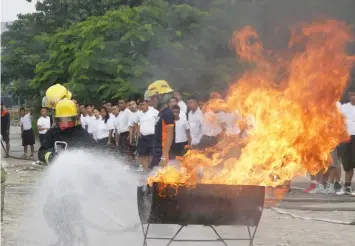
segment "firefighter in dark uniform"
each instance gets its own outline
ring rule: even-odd
[[[83,129],[80,125],[76,125],[77,117],[77,108],[74,102],[68,99],[62,99],[56,104],[55,111],[55,120],[56,126],[48,130],[45,136],[43,143],[38,152],[38,159],[43,162],[47,163],[47,164],[51,162],[57,154],[55,150],[55,142],[57,141],[66,142],[68,149],[79,148],[92,148],[96,144],[95,140],[91,137],[87,131]]]
[[[171,158],[171,147],[174,141],[175,133],[175,122],[173,113],[171,109],[168,105],[168,101],[172,96],[173,91],[169,85],[166,80],[157,80],[148,86],[148,95],[151,99],[151,103],[159,112],[158,118],[157,118],[155,126],[155,133],[153,139],[153,155],[150,166],[152,168],[156,166],[167,166],[169,159],[169,155]]]

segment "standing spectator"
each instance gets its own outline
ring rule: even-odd
[[[142,111],[138,116],[137,122],[138,126],[138,153],[141,164],[146,171],[148,170],[150,165],[153,153],[153,142],[155,130],[155,124],[157,117],[159,113],[155,108],[149,108],[149,104],[145,99],[139,103]]]
[[[93,105],[89,104],[87,105],[86,106],[86,111],[87,115],[84,118],[85,124],[85,128],[88,132],[88,133],[92,135],[93,133],[95,122],[93,122],[95,118],[93,114]]]
[[[46,132],[50,129],[51,125],[50,118],[51,117],[47,116],[47,109],[43,107],[42,106],[41,113],[41,117],[38,119],[37,124],[37,128],[39,132],[39,137],[41,145],[42,145],[45,138],[45,136]]]
[[[30,111],[29,113],[25,114],[25,109],[21,107],[20,112],[21,117],[20,120],[21,126],[22,146],[24,147],[24,151],[23,158],[27,158],[27,152],[28,146],[30,146],[31,152],[29,158],[33,158],[34,156],[34,149],[35,139],[34,132],[32,128],[32,112]]]
[[[1,102],[1,131],[2,141],[4,141],[6,145],[6,152],[5,157],[7,158],[9,157],[10,145],[9,130],[10,132],[10,115],[8,111],[4,108],[3,102]]]
[[[191,148],[191,139],[189,123],[188,123],[186,118],[180,118],[180,108],[178,105],[174,105],[172,108],[173,113],[175,118],[175,139],[174,143],[172,147],[172,151],[174,156],[184,156],[186,153],[186,149],[187,147]]]
[[[203,114],[202,122],[201,135],[202,135],[201,139],[199,143],[196,147],[198,149],[210,148],[217,144],[220,134],[222,134],[223,130],[223,124],[224,122],[222,118],[224,112],[220,112],[216,113],[211,110],[209,110]]]
[[[109,113],[110,117],[111,118],[115,117],[114,116],[112,105],[112,103],[108,102],[107,103],[106,101],[105,106],[107,109]]]
[[[118,149],[119,144],[118,146],[118,135],[116,130],[117,120],[119,113],[119,109],[117,104],[113,104],[111,108],[112,108],[112,116],[113,114],[112,118],[110,115],[110,118],[111,122],[114,127],[113,134],[114,143]]]
[[[137,126],[138,118],[140,113],[138,110],[137,103],[133,100],[132,99],[129,103],[129,108],[131,112],[129,116],[129,143],[132,148],[133,154],[135,150],[135,146],[137,145],[136,139],[137,141],[137,136],[138,131],[137,130]]]
[[[344,187],[340,191],[335,194],[338,195],[350,195],[355,196],[355,192],[351,193],[351,182],[353,177],[355,165],[355,90],[352,90],[349,92],[350,102],[342,105],[341,110],[346,119],[347,125],[347,130],[350,136],[349,142],[345,143],[344,149],[343,160],[343,168],[345,172],[345,180]]]
[[[95,122],[94,126],[93,124],[93,134],[94,138],[98,143],[100,145],[110,145],[111,143],[111,138],[114,127],[111,120],[109,120],[110,117],[108,111],[106,107],[101,107],[100,112],[101,117],[98,116],[98,112],[95,108],[95,112],[94,120],[91,122]]]
[[[163,166],[168,165],[169,155],[174,139],[174,126],[175,122],[173,113],[171,109],[168,105],[169,99],[173,91],[165,80],[158,80],[149,85],[148,90],[151,101],[152,106],[160,110],[155,127],[153,145],[153,156],[150,168],[158,165]]]
[[[118,134],[118,139],[119,147],[120,151],[125,152],[129,152],[130,148],[129,147],[129,119],[131,112],[126,106],[127,102],[125,100],[121,99],[120,101],[119,99],[119,109],[120,111],[116,120],[116,130]]]
[[[201,133],[203,116],[202,112],[198,106],[199,105],[197,99],[194,97],[190,97],[187,102],[188,108],[189,108],[188,119],[189,124],[190,128],[190,132],[192,140],[192,143],[191,141],[193,147],[200,143],[201,137]]]
[[[174,91],[174,97],[177,99],[178,105],[180,108],[180,112],[184,113],[182,114],[187,114],[187,107],[186,103],[182,100],[182,96],[181,96],[180,92],[176,91]]]
[[[177,98],[173,97],[172,96],[169,100],[169,106],[171,109],[176,105],[178,105],[178,101]],[[181,109],[179,110],[180,112],[179,118],[182,119],[188,120],[187,119],[187,113],[185,111],[181,111]],[[180,106],[179,107],[180,109]]]
[[[86,124],[85,117],[87,116],[86,109],[84,104],[80,104],[79,106],[80,114],[80,121],[81,125],[85,130],[86,128]]]

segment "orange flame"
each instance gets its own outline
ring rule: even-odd
[[[344,120],[336,105],[346,87],[354,58],[348,55],[346,51],[347,42],[354,41],[349,28],[345,23],[333,20],[327,20],[301,26],[293,31],[289,42],[289,51],[293,56],[279,55],[266,50],[254,29],[248,26],[235,33],[232,41],[241,60],[252,63],[253,69],[244,73],[242,77],[231,86],[227,97],[224,99],[219,96],[211,96],[211,100],[206,103],[203,110],[235,112],[241,116],[236,123],[248,136],[223,134],[216,146],[202,150],[191,150],[182,158],[180,167],[168,166],[160,170],[148,179],[148,183],[159,182],[167,184],[177,184],[192,186],[197,183],[243,185],[258,185],[275,187],[291,180],[297,175],[315,174],[329,166],[329,154],[338,144],[348,139]]]

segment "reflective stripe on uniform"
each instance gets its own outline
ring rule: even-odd
[[[49,158],[52,153],[50,152],[48,152],[46,153],[44,158],[46,163],[48,164]]]

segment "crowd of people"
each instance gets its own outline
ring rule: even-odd
[[[141,101],[120,99],[116,103],[104,102],[99,106],[79,104],[75,99],[70,99],[80,112],[77,116],[75,125],[79,125],[95,140],[95,144],[99,146],[110,146],[115,148],[123,154],[133,159],[137,158],[141,171],[147,171],[152,167],[166,163],[168,159],[173,159],[186,153],[188,149],[202,149],[214,146],[224,134],[237,135],[243,138],[246,134],[238,126],[238,115],[234,112],[230,113],[210,110],[202,113],[199,102],[194,96],[188,97],[186,103],[178,91],[172,91],[166,81],[159,82],[152,90],[157,87],[167,89],[160,97],[149,92],[149,87]],[[351,189],[351,183],[355,166],[355,92],[349,92],[350,102],[342,105],[339,103],[338,107],[345,117],[350,138],[349,142],[340,144],[337,149],[331,152],[331,165],[325,174],[322,172],[312,177],[311,185],[304,191],[310,193],[329,193],[339,195],[348,195],[355,196]],[[31,121],[32,111],[26,113],[22,107],[20,111],[21,133],[24,150],[23,158],[27,158],[27,149],[29,145],[31,152],[29,157],[33,158],[35,139]],[[46,139],[46,132],[56,124],[48,114],[48,109],[44,107],[41,110],[41,116],[37,122],[37,129],[39,133],[39,137],[42,147]],[[3,141],[9,144],[5,129],[8,125],[4,123],[4,136],[2,124]],[[341,185],[341,165],[345,173],[344,185]],[[3,124],[3,109],[2,111],[2,122]],[[211,93],[211,97],[216,96]]]

